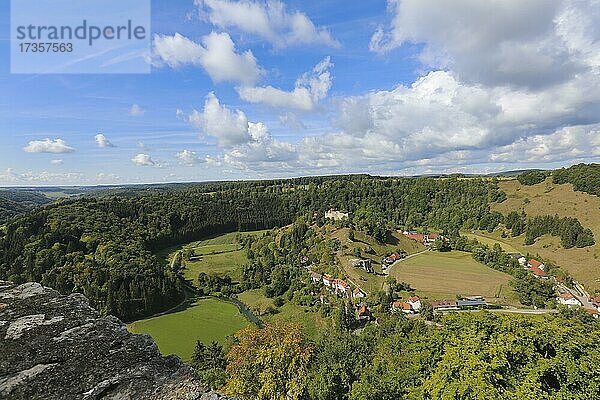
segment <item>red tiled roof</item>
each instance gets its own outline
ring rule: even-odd
[[[349,284],[343,280],[339,279],[336,279],[336,283],[344,287],[345,288],[349,286]]]
[[[405,302],[396,301],[392,303],[392,307],[396,309],[408,310],[412,310],[412,309],[411,305]]]
[[[421,299],[417,296],[412,296],[407,299],[408,302],[415,302],[420,300]]]
[[[438,308],[453,307],[457,307],[457,303],[456,300],[434,300],[430,301],[430,305],[431,304],[433,308]]]
[[[590,308],[586,308],[585,311],[591,315],[596,315],[600,314],[597,309]]]
[[[539,268],[539,267],[544,264],[534,259],[530,259],[532,260],[529,260],[529,266],[532,268]]]
[[[420,234],[410,233],[406,235],[406,236],[416,241],[422,242],[424,239],[424,235]]]
[[[546,273],[541,269],[537,266],[533,266],[527,270],[533,273],[533,274],[537,276],[544,277],[546,276]]]
[[[561,298],[567,300],[573,299],[575,297],[570,293],[562,293],[558,296]]]

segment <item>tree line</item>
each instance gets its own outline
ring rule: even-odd
[[[262,330],[244,329],[237,333],[235,342],[225,356],[217,347],[212,352],[201,346],[197,353],[212,361],[201,366],[203,376],[218,376],[213,381],[227,394],[241,400],[267,399],[314,400],[334,400],[459,399],[468,400],[491,399],[593,399],[600,393],[600,384],[596,378],[600,370],[600,354],[596,348],[600,336],[600,325],[582,310],[564,310],[556,315],[535,318],[494,314],[487,312],[440,315],[435,324],[426,325],[422,319],[408,319],[402,315],[392,314],[380,317],[378,324],[369,324],[360,333],[344,331],[335,327],[326,328],[314,342],[304,337],[300,325],[268,325]]]

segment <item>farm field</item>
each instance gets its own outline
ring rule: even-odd
[[[233,304],[212,298],[195,299],[189,308],[184,310],[172,313],[134,322],[128,325],[128,331],[135,333],[142,333],[149,334],[156,342],[163,355],[175,354],[185,361],[189,363],[197,339],[207,344],[214,340],[224,345],[228,344],[228,338],[240,329],[252,325],[244,316],[240,314],[238,308]]]
[[[395,264],[390,271],[390,275],[400,281],[409,282],[419,296],[431,299],[453,299],[458,295],[466,296],[471,295],[482,295],[490,302],[515,305],[519,304],[515,293],[509,285],[510,275],[492,269],[473,260],[470,253],[454,251],[445,253],[435,252],[428,252]]]
[[[537,254],[563,268],[578,281],[583,284],[590,293],[600,291],[600,197],[574,191],[571,184],[555,185],[549,177],[545,182],[530,186],[522,185],[515,179],[500,181],[499,186],[507,195],[507,200],[501,203],[491,205],[492,209],[505,215],[514,210],[524,210],[528,216],[547,215],[553,215],[557,214],[562,217],[576,217],[584,227],[593,231],[596,244],[592,247],[565,249],[561,247],[559,238],[545,236],[537,240],[533,245],[525,246],[523,237],[511,238],[500,238],[500,231],[492,234],[485,233],[481,235],[498,239],[514,247],[523,253]]]

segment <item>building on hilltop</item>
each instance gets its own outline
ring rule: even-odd
[[[337,221],[349,219],[349,213],[340,212],[335,209],[331,209],[325,212],[325,219],[329,219],[335,221]]]

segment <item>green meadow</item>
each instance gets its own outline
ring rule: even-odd
[[[175,354],[185,361],[189,362],[197,340],[207,343],[216,341],[226,346],[229,344],[229,338],[238,330],[252,325],[239,311],[237,307],[233,304],[213,298],[195,299],[192,304],[184,310],[142,320],[129,324],[128,328],[130,332],[149,334],[156,342],[163,355]]]

